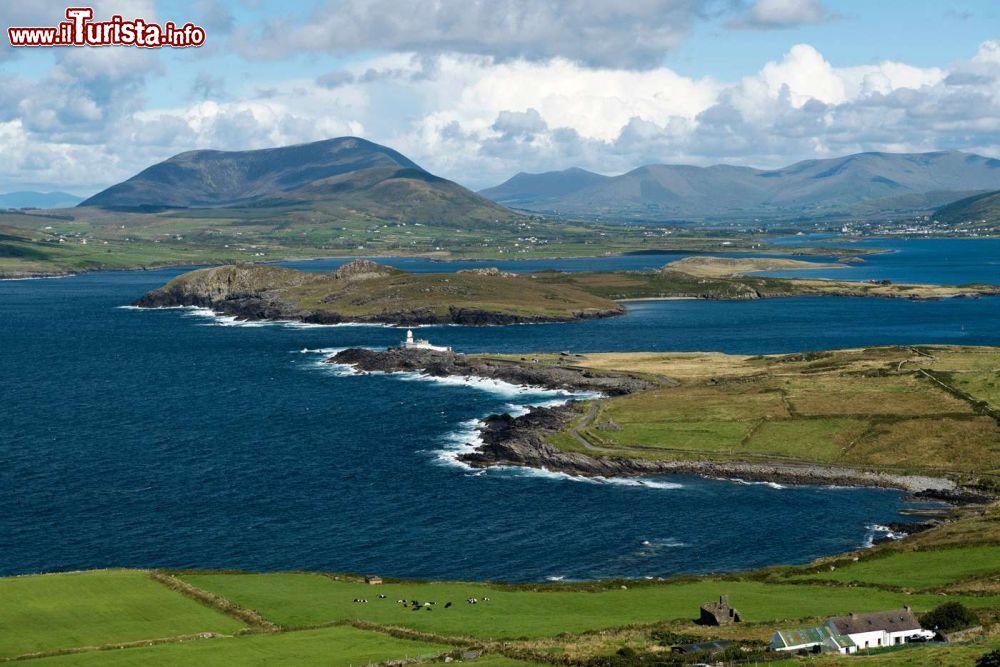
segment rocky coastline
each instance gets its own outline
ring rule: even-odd
[[[582,416],[575,401],[559,406],[533,408],[524,415],[495,414],[485,418],[480,431],[481,444],[474,451],[461,454],[459,460],[473,467],[524,466],[588,477],[636,477],[686,474],[711,478],[789,484],[867,486],[907,490],[926,500],[956,501],[962,499],[954,482],[943,478],[859,470],[848,467],[788,462],[760,462],[687,460],[669,461],[610,454],[595,447],[593,452],[562,450],[549,443],[547,437],[564,431]],[[330,363],[351,365],[360,371],[399,372],[418,372],[439,377],[452,376],[496,379],[516,384],[574,391],[596,391],[606,395],[620,395],[651,388],[658,384],[647,378],[623,373],[603,373],[581,368],[471,357],[457,353],[393,348],[382,352],[352,347],[326,360]]]
[[[609,317],[622,314],[625,310],[591,311],[580,311],[567,318],[532,315],[523,315],[480,309],[451,307],[443,314],[428,308],[416,308],[385,311],[370,315],[355,315],[347,316],[333,311],[301,309],[289,302],[265,295],[231,298],[221,300],[194,294],[178,294],[156,290],[145,295],[131,305],[143,308],[164,308],[186,306],[207,308],[219,315],[231,316],[244,321],[297,321],[310,324],[334,325],[347,323],[368,324],[383,324],[395,326],[443,325],[451,324],[479,326],[562,322]]]
[[[459,460],[473,467],[484,467],[508,465],[533,467],[574,475],[597,477],[635,477],[685,474],[710,478],[786,484],[864,486],[907,490],[916,493],[927,493],[923,499],[944,500],[951,498],[956,485],[948,479],[924,476],[868,471],[838,466],[785,462],[760,462],[687,460],[667,461],[617,455],[604,455],[560,450],[546,441],[546,436],[562,432],[581,415],[572,403],[563,406],[534,408],[526,414],[516,417],[506,414],[492,415],[483,420],[484,424],[480,431],[482,443],[475,451],[460,455]]]
[[[455,352],[424,349],[391,348],[384,351],[375,351],[363,348],[351,348],[342,351],[328,359],[328,363],[346,364],[364,372],[418,372],[436,377],[473,377],[503,381],[513,384],[557,390],[598,392],[604,395],[621,395],[658,386],[654,381],[632,374],[594,371],[587,369],[509,361],[470,356]]]

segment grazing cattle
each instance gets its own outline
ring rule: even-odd
[[[449,601],[448,603],[447,601],[444,607],[446,608],[450,608],[452,606],[452,602]]]

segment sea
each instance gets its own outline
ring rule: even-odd
[[[358,572],[407,577],[520,581],[663,577],[683,573],[721,572],[802,561],[871,544],[911,504],[898,491],[821,486],[796,486],[679,476],[645,479],[586,479],[522,468],[472,470],[456,462],[455,455],[475,442],[479,418],[569,400],[570,394],[474,380],[357,373],[322,361],[347,346],[385,347],[399,343],[405,332],[393,327],[242,323],[198,309],[135,310],[128,304],[185,269],[93,273],[65,278],[0,282],[0,575],[121,566]],[[424,326],[418,336],[468,352],[703,350],[757,354],[896,343],[1000,344],[1000,298],[923,301],[821,297],[738,302],[656,301],[632,302],[623,317],[574,323],[486,327]],[[996,282],[994,244],[983,259],[981,242],[940,242],[956,258],[929,268],[924,250],[908,254],[892,245],[879,276],[922,275],[942,283],[959,274],[974,282]],[[442,262],[410,258],[381,260],[412,271],[451,270],[483,265],[513,270],[652,269],[683,255],[634,256],[522,262]],[[344,260],[286,263],[307,270],[330,270]]]

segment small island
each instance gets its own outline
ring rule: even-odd
[[[364,259],[356,259],[331,272],[308,272],[266,264],[238,264],[191,271],[144,295],[134,305],[146,308],[197,306],[246,320],[289,320],[320,324],[379,323],[403,326],[428,324],[495,325],[573,321],[622,315],[625,311],[622,301],[648,299],[696,299],[739,300],[799,296],[836,296],[926,299],[1000,295],[1000,285],[948,286],[762,277],[743,273],[784,268],[825,268],[842,265],[764,258],[731,259],[703,256],[682,259],[655,271],[511,273],[494,268],[473,269],[444,273],[410,273]]]
[[[332,272],[306,272],[270,265],[239,264],[192,271],[173,279],[163,287],[146,294],[134,305],[148,307],[204,306],[222,314],[249,320],[292,320],[321,324],[352,322],[400,325],[439,324],[489,325],[572,321],[623,314],[624,308],[612,300],[570,286],[550,284],[494,269],[482,269],[445,273],[410,273],[358,258]]]

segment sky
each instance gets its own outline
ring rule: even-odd
[[[497,184],[515,174],[578,167],[613,175],[650,163],[735,164],[768,168],[869,150],[901,152],[960,150],[1000,158],[1000,2],[993,0],[426,0],[417,3],[398,0],[94,0],[95,20],[122,17],[202,25],[208,34],[204,47],[184,49],[142,49],[130,47],[14,49],[0,37],[0,190],[62,190],[87,196],[175,154],[194,149],[247,150],[353,135],[393,147],[430,171],[476,189]],[[0,0],[2,26],[53,26],[63,19],[66,4],[44,0]]]

